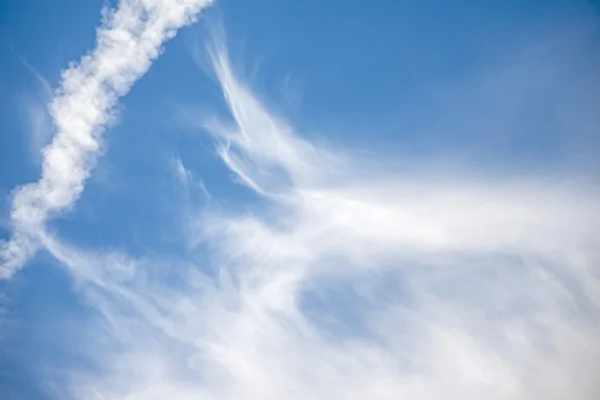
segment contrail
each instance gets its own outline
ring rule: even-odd
[[[32,257],[40,247],[37,237],[47,220],[72,206],[83,191],[84,184],[95,164],[100,148],[102,132],[111,116],[111,111],[117,102],[149,68],[154,60],[160,55],[161,46],[175,35],[178,29],[194,21],[200,11],[211,4],[213,0],[121,0],[116,8],[107,12],[97,33],[96,47],[63,73],[60,86],[49,106],[56,132],[52,141],[43,151],[43,161],[41,177],[37,182],[18,187],[14,192],[11,211],[12,238],[0,247],[0,278],[9,277]]]

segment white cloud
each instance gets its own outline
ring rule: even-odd
[[[18,60],[37,82],[39,88],[34,96],[28,95],[21,97],[23,120],[25,127],[29,132],[29,144],[32,161],[37,165],[41,164],[41,150],[48,145],[52,137],[50,116],[45,104],[50,102],[54,94],[50,83],[37,69],[21,56],[14,51],[11,44],[11,49]]]
[[[270,113],[234,75],[223,47],[213,47],[214,66],[233,118],[232,122],[206,124],[218,141],[222,160],[248,187],[265,197],[250,213],[238,214],[211,207],[188,217],[201,251],[209,251],[210,264],[195,265],[195,260],[130,259],[126,257],[78,250],[50,236],[41,236],[43,246],[72,272],[78,289],[101,314],[95,342],[86,343],[87,352],[103,367],[102,374],[73,371],[69,387],[60,392],[60,398],[95,399],[401,399],[593,399],[600,389],[594,375],[600,358],[599,330],[600,294],[599,264],[600,194],[597,187],[566,181],[504,179],[487,182],[449,174],[442,180],[424,175],[416,180],[394,170],[353,172],[361,162],[318,147],[301,138],[288,123]],[[178,162],[182,180],[187,181],[187,170]]]
[[[78,62],[63,72],[60,87],[50,105],[50,110],[56,131],[53,141],[43,150],[42,176],[38,182],[20,187],[14,193],[11,216],[13,236],[9,242],[2,245],[1,253],[0,276],[5,277],[9,276],[35,254],[39,246],[37,237],[46,220],[71,207],[80,195],[101,148],[101,132],[111,120],[111,110],[117,102],[148,69],[155,58],[159,56],[162,44],[174,36],[177,29],[193,21],[199,11],[210,4],[212,0],[121,0],[115,10],[106,12],[104,21],[97,31],[96,47]]]

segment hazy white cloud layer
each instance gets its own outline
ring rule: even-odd
[[[106,10],[103,22],[97,32],[95,48],[78,62],[63,72],[61,84],[49,107],[56,133],[52,141],[43,151],[42,175],[39,181],[19,188],[14,193],[11,216],[13,232],[12,239],[0,247],[0,278],[9,276],[35,254],[39,246],[37,237],[47,219],[71,207],[79,196],[101,149],[101,132],[111,120],[111,111],[120,97],[127,93],[136,80],[144,74],[160,53],[162,44],[175,35],[177,29],[193,21],[200,10],[210,4],[212,0],[121,0],[115,10]]]
[[[139,258],[75,248],[51,236],[41,235],[41,244],[74,275],[75,287],[100,314],[83,349],[101,370],[70,370],[67,387],[55,388],[56,398],[91,399],[405,399],[431,400],[468,399],[596,399],[600,389],[596,374],[600,360],[599,320],[600,294],[600,194],[597,187],[572,181],[497,179],[488,182],[449,172],[442,180],[421,175],[418,179],[390,170],[370,170],[341,152],[318,147],[301,138],[287,122],[271,113],[234,74],[223,46],[211,47],[212,62],[232,117],[230,121],[206,120],[205,127],[214,135],[222,160],[239,180],[263,199],[246,213],[234,213],[212,201],[195,214],[186,208],[190,243],[196,244],[188,256],[170,259]],[[191,175],[180,161],[175,162],[179,179],[186,186]]]
[[[208,194],[197,171],[192,172],[177,158],[172,168],[184,191],[196,186],[208,200],[204,206],[182,207],[188,254],[138,257],[73,246],[43,229],[46,220],[74,204],[101,148],[100,132],[110,120],[110,109],[159,54],[161,45],[210,2],[203,0],[123,0],[98,31],[98,47],[64,73],[62,84],[50,107],[57,134],[44,152],[42,179],[15,192],[12,213],[13,237],[3,248],[0,275],[8,277],[42,246],[72,275],[74,290],[98,313],[89,325],[82,322],[72,347],[92,362],[94,368],[67,367],[47,373],[45,386],[55,399],[126,400],[177,399],[235,400],[374,399],[448,400],[481,399],[528,400],[596,399],[600,390],[597,374],[600,363],[600,194],[598,186],[578,180],[506,177],[488,180],[448,170],[443,178],[424,173],[415,176],[353,157],[338,149],[320,147],[302,137],[285,119],[272,113],[234,72],[223,44],[216,40],[208,51],[231,118],[202,118],[202,128],[214,136],[220,158],[240,183],[260,198],[243,212],[232,211]]]

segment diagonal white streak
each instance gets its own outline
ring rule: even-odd
[[[111,110],[117,102],[148,69],[160,54],[163,43],[173,37],[179,28],[192,22],[200,11],[211,4],[213,0],[121,0],[117,8],[106,13],[103,22],[98,30],[96,47],[62,73],[62,81],[49,107],[54,123],[56,133],[52,141],[43,151],[43,162],[41,178],[36,182],[17,188],[14,193],[11,212],[13,235],[10,241],[2,244],[0,255],[0,277],[8,277],[26,263],[35,253],[39,246],[37,236],[47,220],[72,206],[81,194],[101,148],[101,134],[111,119]]]

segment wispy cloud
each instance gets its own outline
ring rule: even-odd
[[[52,137],[50,116],[47,109],[46,104],[50,102],[54,94],[51,84],[37,68],[26,60],[27,59],[16,51],[12,43],[5,38],[3,38],[7,46],[15,57],[27,72],[35,79],[37,88],[33,93],[24,93],[18,97],[18,102],[20,106],[24,125],[29,134],[29,144],[32,161],[36,164],[41,164],[41,150],[48,144]]]
[[[600,388],[593,373],[600,357],[598,318],[600,314],[600,280],[598,276],[600,220],[600,194],[597,187],[561,180],[503,178],[492,183],[449,172],[442,180],[423,173],[418,179],[394,170],[368,169],[357,159],[345,157],[342,150],[323,149],[302,138],[289,123],[266,108],[233,71],[223,45],[211,46],[213,64],[232,118],[228,121],[209,120],[204,124],[216,138],[221,159],[246,186],[264,198],[251,212],[239,214],[212,206],[187,216],[195,244],[210,255],[208,264],[199,265],[193,254],[183,260],[138,259],[77,249],[47,234],[40,237],[44,247],[73,273],[77,289],[100,313],[98,342],[85,343],[87,351],[103,368],[101,374],[73,371],[69,385],[59,397],[83,399],[240,399],[473,399],[593,399]],[[187,182],[188,172],[177,162],[182,182]]]
[[[44,91],[44,94],[49,98],[51,98],[53,94],[52,86],[39,70],[28,61],[20,54],[16,51],[13,44],[6,38],[2,37],[3,40],[6,44],[12,53],[22,65],[36,80],[40,84]]]
[[[46,220],[71,207],[82,192],[86,180],[101,149],[101,134],[111,120],[111,111],[117,102],[148,69],[155,58],[159,56],[162,44],[175,35],[177,29],[193,21],[200,10],[209,5],[211,0],[183,0],[179,1],[157,0],[121,0],[116,9],[107,11],[103,23],[97,32],[96,47],[77,63],[63,72],[60,87],[50,105],[50,111],[56,132],[52,141],[43,151],[42,175],[38,182],[20,187],[14,193],[11,216],[13,235],[10,241],[2,244],[1,253],[0,276],[7,277],[22,266],[39,248],[38,235]]]

